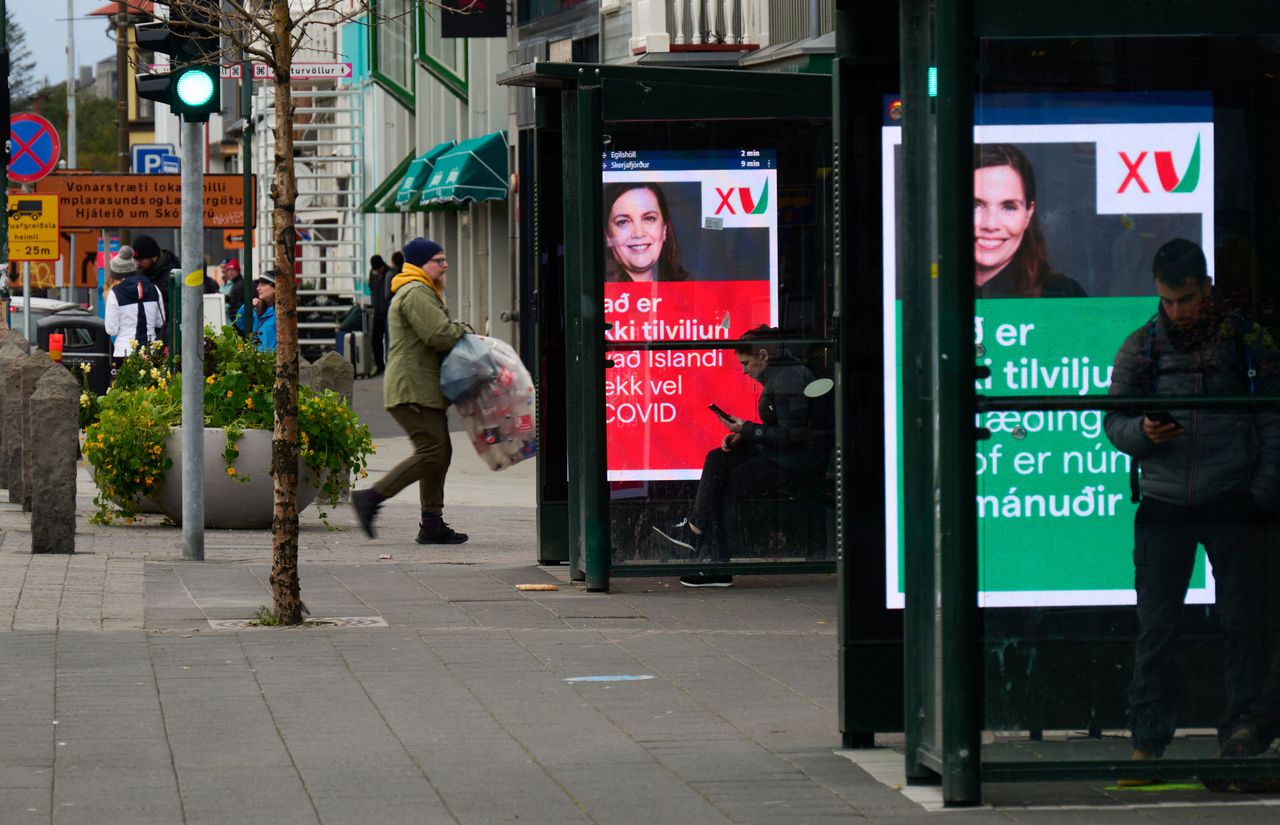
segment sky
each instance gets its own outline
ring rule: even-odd
[[[33,76],[38,87],[46,76],[53,83],[65,81],[67,73],[66,53],[67,37],[67,0],[8,0],[6,8],[27,34],[27,46],[36,62]],[[106,0],[71,0],[73,16],[79,19],[74,24],[76,66],[93,65],[103,58],[115,56],[115,43],[106,36],[107,19],[101,17],[85,19],[90,11],[105,5]]]

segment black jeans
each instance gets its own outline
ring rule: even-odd
[[[387,327],[387,316],[374,313],[372,320],[370,335],[371,339],[370,343],[375,367],[380,373],[385,371],[385,367]]]
[[[1212,504],[1188,507],[1144,498],[1135,517],[1135,582],[1139,628],[1133,676],[1129,693],[1131,727],[1134,747],[1159,755],[1170,742],[1176,727],[1181,686],[1176,647],[1178,623],[1191,576],[1197,543],[1204,545],[1212,566],[1216,589],[1216,610],[1223,632],[1225,707],[1219,727],[1220,739],[1228,735],[1233,724],[1259,693],[1266,665],[1264,633],[1266,588],[1264,579],[1262,513],[1247,492]]]
[[[745,444],[727,452],[719,448],[710,451],[706,456],[691,515],[691,522],[703,530],[707,537],[712,561],[728,561],[734,549],[740,549],[741,539],[737,526],[736,512],[738,503],[743,499],[775,493],[787,482],[798,475],[758,453]]]

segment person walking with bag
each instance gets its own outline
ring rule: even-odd
[[[405,263],[401,272],[392,279],[388,324],[391,343],[384,382],[384,406],[412,440],[415,453],[399,463],[369,489],[354,491],[350,499],[361,527],[369,538],[375,538],[374,522],[382,503],[416,481],[419,487],[421,521],[416,540],[418,544],[459,544],[468,540],[467,534],[455,531],[443,521],[444,485],[453,452],[446,415],[449,403],[440,389],[440,365],[443,357],[466,332],[465,325],[450,319],[444,300],[448,263],[442,246],[421,236],[409,242],[403,249]]]

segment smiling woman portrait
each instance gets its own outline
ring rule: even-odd
[[[611,183],[604,186],[606,282],[623,282],[683,281],[690,276],[678,262],[679,246],[665,195],[659,185],[651,183]]]
[[[1036,297],[1087,297],[1079,282],[1053,271],[1048,261],[1045,239],[1036,212],[1036,186],[1034,172],[1025,155],[1013,144],[984,144],[975,146],[974,210],[974,228],[975,282],[977,298]]]

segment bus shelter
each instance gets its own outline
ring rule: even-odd
[[[841,295],[834,262],[834,174],[831,76],[540,62],[508,71],[501,83],[533,87],[537,126],[525,149],[532,151],[534,178],[526,203],[535,213],[532,247],[540,440],[538,467],[539,561],[568,564],[589,590],[607,590],[611,576],[831,572],[836,565],[845,505],[839,494],[842,390],[839,330]],[[790,374],[785,403],[803,410],[803,430],[781,452],[788,472],[767,485],[732,488],[715,514],[717,545],[681,546],[681,522],[692,511],[707,454],[720,448],[728,431],[711,406],[746,421],[759,421],[758,400],[772,390],[743,367],[761,347]]]
[[[1057,779],[1225,780],[1280,776],[1275,750],[1254,758],[1219,757],[1224,713],[1256,693],[1276,645],[1276,527],[1260,528],[1261,559],[1242,576],[1229,555],[1215,569],[1201,548],[1187,571],[1151,550],[1194,503],[1215,529],[1242,530],[1258,523],[1259,472],[1275,471],[1267,445],[1279,406],[1261,332],[1276,329],[1280,293],[1276,145],[1280,132],[1280,8],[1244,0],[1030,3],[999,0],[901,0],[901,96],[885,101],[882,137],[886,322],[886,375],[896,375],[897,392],[886,393],[888,475],[885,605],[901,611],[905,629],[906,774],[913,783],[940,782],[948,805],[976,804],[984,782]],[[1182,326],[1172,305],[1189,295],[1162,292],[1152,273],[1192,265],[1188,246],[1201,250],[1216,309]],[[1168,504],[1169,463],[1124,435],[1167,414],[1183,428],[1185,463],[1176,481],[1205,498]],[[1135,563],[1144,599],[1186,576],[1186,597],[1174,622],[1155,609],[1138,621]],[[1225,466],[1235,448],[1212,436],[1231,430],[1262,470],[1239,469],[1209,490],[1198,475]],[[1133,726],[1155,741],[1169,723],[1177,727],[1159,759],[1134,760]],[[1135,678],[1135,648],[1141,635],[1144,655],[1164,659]],[[1212,345],[1237,353],[1235,359],[1188,356]]]

